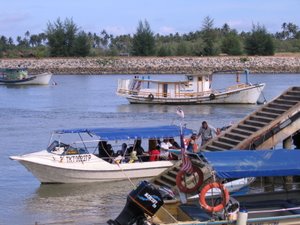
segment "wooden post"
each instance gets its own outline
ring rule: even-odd
[[[286,190],[290,190],[292,189],[293,177],[294,176],[287,176],[283,178],[285,179],[284,180],[285,184],[284,185]],[[292,149],[292,145],[293,139],[292,141],[292,136],[291,136],[287,137],[287,138],[283,140],[283,147],[284,149],[288,149],[290,150]]]

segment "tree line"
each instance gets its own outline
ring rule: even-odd
[[[23,37],[18,36],[15,42],[12,37],[8,38],[0,34],[0,57],[36,57],[40,58],[45,57],[75,57],[98,56],[129,56],[127,55],[137,56],[214,56],[222,54],[229,55],[273,55],[277,52],[300,52],[300,31],[298,26],[292,22],[282,24],[281,30],[274,34],[268,33],[265,27],[259,24],[253,24],[251,32],[238,32],[226,23],[220,28],[214,27],[214,20],[209,17],[205,17],[200,30],[180,35],[179,33],[166,35],[154,34],[147,20],[143,21],[139,21],[136,31],[133,35],[127,34],[115,36],[103,30],[98,34],[84,31],[80,29],[72,19],[67,18],[63,21],[59,18],[53,22],[48,22],[45,32],[38,34],[31,34],[28,30]]]

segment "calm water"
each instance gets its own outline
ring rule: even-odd
[[[103,184],[57,185],[42,185],[19,163],[9,160],[9,155],[21,154],[39,150],[45,148],[49,140],[50,132],[55,129],[66,128],[107,126],[111,127],[130,126],[165,125],[173,123],[178,123],[176,113],[176,106],[163,106],[129,105],[126,100],[115,95],[116,86],[118,78],[131,77],[118,75],[110,76],[57,76],[53,78],[58,85],[19,87],[12,87],[0,86],[0,138],[1,142],[0,149],[1,154],[0,159],[0,225],[13,224],[29,225],[37,222],[41,224],[103,224],[110,218],[115,218],[124,206],[126,194],[132,189],[128,181]],[[206,120],[217,128],[239,120],[256,109],[258,105],[200,105],[198,106],[183,106],[186,116],[185,120],[190,128],[198,129],[201,121]],[[300,74],[262,75],[251,75],[251,83],[263,82],[267,84],[264,94],[268,101],[275,97],[290,86],[300,85]],[[216,75],[213,83],[217,89],[225,84],[233,84],[235,77],[230,75]],[[157,79],[179,79],[183,76],[156,76]]]

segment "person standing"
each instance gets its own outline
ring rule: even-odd
[[[205,121],[203,121],[198,133],[198,137],[201,137],[201,146],[205,145],[205,144],[215,136],[217,132],[216,129],[210,126],[207,125],[209,124]]]

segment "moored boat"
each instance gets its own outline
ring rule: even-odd
[[[136,128],[87,128],[63,130],[54,131],[48,149],[19,156],[11,156],[10,158],[19,162],[29,170],[33,175],[39,179],[41,183],[72,183],[95,182],[105,182],[119,180],[123,180],[129,178],[144,178],[156,176],[174,164],[173,160],[166,160],[148,161],[149,155],[146,153],[140,156],[137,156],[137,160],[131,161],[130,157],[124,149],[118,155],[114,154],[107,154],[111,149],[108,148],[108,141],[115,144],[114,153],[121,149],[121,145],[120,141],[139,140],[145,139],[149,140],[149,149],[155,147],[157,139],[162,138],[176,137],[180,135],[180,127],[173,125],[167,126]],[[184,127],[184,134],[189,135],[193,131]],[[77,138],[73,141],[69,141],[74,139],[74,133]],[[60,139],[52,140],[55,136]],[[133,145],[133,151],[135,148],[135,141]]]
[[[136,77],[132,80],[128,79],[120,79],[118,82],[117,95],[127,98],[130,103],[137,104],[228,104],[255,104],[259,98],[260,95],[265,86],[265,83],[251,84],[248,78],[249,71],[245,69],[246,83],[239,83],[239,77],[235,85],[218,90],[212,89],[212,77],[213,73],[210,73],[186,75],[186,80],[180,81],[168,81],[145,79]]]
[[[184,203],[176,198],[170,199],[165,199],[162,192],[155,192],[157,187],[149,183],[146,188],[143,187],[138,193],[134,192],[130,193],[127,199],[127,204],[122,212],[134,209],[137,213],[120,214],[115,220],[110,220],[108,224],[119,224],[123,225],[126,220],[137,222],[144,221],[150,224],[169,224],[190,225],[195,224],[204,225],[212,225],[235,224],[241,225],[260,224],[280,224],[284,225],[299,224],[300,218],[300,190],[297,184],[286,183],[282,176],[300,176],[300,166],[298,162],[300,158],[300,151],[296,150],[283,150],[254,150],[250,151],[244,150],[238,150],[219,152],[212,152],[200,153],[199,165],[207,167],[212,175],[212,181],[199,186],[197,191],[200,196],[196,199],[187,199]],[[272,190],[259,191],[257,187],[243,194],[229,194],[223,182],[226,179],[233,179],[250,176],[255,177],[272,177],[277,178],[277,187]],[[220,194],[212,195],[207,193],[215,189],[219,189]],[[145,196],[145,193],[149,193],[143,203],[139,200],[141,195]],[[149,203],[154,198],[157,202],[154,206]],[[151,217],[145,217],[144,214],[145,214]],[[135,189],[140,190],[140,186]],[[140,207],[140,211],[135,209]]]
[[[49,84],[49,82],[52,76],[52,73],[45,73],[34,75],[32,75],[28,74],[28,72],[26,68],[6,68],[4,69],[0,69],[0,84],[13,85],[45,85]]]

